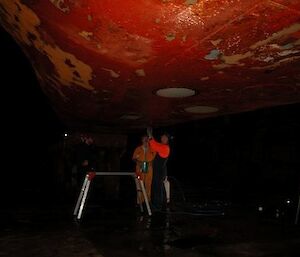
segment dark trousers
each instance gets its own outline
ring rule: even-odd
[[[164,183],[163,183],[167,174],[167,169],[166,162],[167,164],[167,159],[161,157],[157,154],[153,162],[153,170],[152,191],[152,195],[151,199],[153,207],[158,209],[162,209],[164,202],[165,204],[166,195],[164,187]]]

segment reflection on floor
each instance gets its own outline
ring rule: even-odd
[[[103,256],[108,257],[141,257],[145,256],[158,257],[162,256],[209,257],[238,257],[242,256],[265,257],[300,257],[300,228],[289,224],[285,224],[271,220],[261,220],[254,215],[250,215],[246,212],[232,211],[223,217],[202,217],[189,215],[161,213],[155,213],[153,217],[141,216],[137,209],[120,208],[116,205],[108,207],[94,206],[90,205],[80,223],[72,221],[71,207],[55,207],[44,209],[25,208],[19,209],[8,209],[0,211],[1,224],[0,241],[0,256],[25,257],[46,257],[50,256],[63,257]]]

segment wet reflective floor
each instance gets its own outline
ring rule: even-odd
[[[34,208],[30,207],[15,209],[7,209],[0,212],[1,223],[0,242],[0,256],[27,257],[44,257],[56,256],[69,257],[78,256],[135,257],[152,256],[181,256],[193,257],[200,256],[207,257],[211,256],[230,257],[241,256],[284,257],[300,257],[300,228],[293,225],[271,220],[260,220],[257,216],[238,209],[229,211],[225,216],[213,217],[205,217],[172,212],[156,213],[151,217],[141,215],[137,209],[121,207],[116,204],[111,206],[90,205],[87,209],[83,218],[80,222],[75,222],[72,218],[72,206],[58,206],[43,208]]]

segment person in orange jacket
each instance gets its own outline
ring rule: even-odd
[[[164,183],[167,177],[167,161],[169,157],[170,153],[169,140],[169,134],[165,133],[161,135],[161,141],[157,142],[153,137],[152,133],[152,129],[147,128],[147,131],[149,139],[149,144],[151,149],[157,153],[153,162],[153,169],[152,192],[152,206],[158,210],[162,208],[166,198],[166,194],[165,190]]]
[[[152,179],[153,175],[153,165],[152,163],[155,157],[156,153],[152,150],[150,148],[148,140],[148,136],[143,136],[142,139],[142,145],[138,146],[135,150],[132,158],[136,163],[136,174],[144,183],[147,196],[150,202],[151,196]],[[139,196],[137,197],[141,197],[138,201],[138,203],[140,203],[139,201],[144,201],[143,197]],[[139,185],[137,182],[137,186],[139,187]]]

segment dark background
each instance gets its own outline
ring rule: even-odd
[[[174,136],[172,147],[172,153],[169,163],[169,174],[182,182],[186,187],[201,191],[204,197],[213,197],[226,198],[238,202],[251,202],[257,199],[275,199],[296,198],[300,185],[300,135],[300,104],[286,106],[264,109],[251,112],[201,120],[162,129],[155,131],[157,136],[165,129]],[[60,152],[63,142],[63,134],[67,129],[58,118],[50,105],[48,98],[44,95],[39,86],[32,68],[29,62],[11,37],[0,29],[1,41],[1,55],[2,67],[1,71],[2,105],[2,147],[3,151],[1,189],[3,198],[13,204],[17,204],[18,199],[24,200],[28,197],[39,198],[42,194],[50,198],[54,196],[53,192],[64,192],[64,185],[61,177],[65,176],[58,163],[62,162]],[[126,170],[132,168],[131,154],[143,131],[136,131],[128,134],[128,146],[121,160],[122,169]]]

